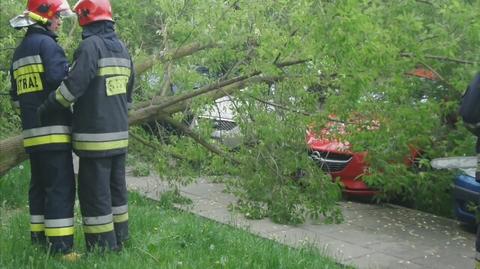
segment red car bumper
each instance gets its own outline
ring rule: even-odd
[[[363,152],[356,153],[348,150],[348,146],[336,141],[313,139],[309,139],[307,143],[309,147],[311,157],[322,169],[324,171],[330,174],[334,180],[340,180],[344,186],[343,193],[353,196],[371,197],[378,193],[378,191],[367,186],[361,179],[368,169],[368,165],[365,160],[367,153]]]

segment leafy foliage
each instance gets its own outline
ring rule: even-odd
[[[203,140],[216,145],[225,155],[217,156],[181,133],[147,132],[140,128],[131,130],[157,149],[138,144],[133,147],[155,162],[159,173],[174,184],[186,184],[199,174],[229,174],[239,177],[239,181],[227,182],[242,201],[238,206],[257,216],[269,216],[280,222],[300,222],[307,216],[325,215],[333,220],[340,218],[334,204],[339,197],[339,186],[334,183],[307,158],[304,136],[306,127],[312,124],[322,126],[333,113],[346,123],[355,115],[380,122],[378,130],[360,130],[354,125],[349,126],[346,138],[356,151],[367,151],[371,170],[364,178],[367,183],[382,190],[380,199],[393,200],[402,199],[411,206],[446,215],[447,205],[433,206],[440,201],[448,201],[451,174],[430,170],[428,158],[473,154],[474,140],[456,118],[459,99],[468,82],[478,68],[480,53],[477,43],[480,24],[477,18],[480,1],[445,0],[431,1],[383,1],[379,0],[313,1],[192,0],[172,1],[162,0],[138,1],[114,0],[112,4],[118,32],[133,54],[136,63],[165,56],[164,60],[140,75],[135,98],[137,102],[193,91],[200,86],[254,73],[264,82],[245,85],[242,90],[223,89],[216,94],[233,96],[237,106],[235,118],[245,138],[245,145],[233,151],[211,140],[212,123],[201,123],[195,130]],[[7,67],[12,51],[3,48],[13,47],[20,37],[19,33],[5,27],[0,29],[0,62]],[[4,97],[0,108],[2,136],[18,131],[18,117],[12,111]],[[188,102],[188,107],[173,118],[182,120],[187,115],[198,115],[213,103],[212,96],[199,96]],[[65,27],[60,39],[70,56],[79,36],[80,29],[69,30]],[[207,48],[174,60],[167,52],[195,43]],[[3,24],[22,9],[18,1],[8,0],[1,11]],[[414,147],[422,152],[419,170],[412,169],[402,163]],[[417,66],[433,72],[439,77],[433,82],[405,74]],[[7,72],[1,69],[2,81],[0,85],[2,92],[8,89]],[[198,66],[208,67],[208,75],[199,74],[196,70]],[[295,66],[279,67],[280,62],[299,61]],[[424,194],[424,199],[418,199],[418,193]],[[299,170],[303,177],[294,176]]]

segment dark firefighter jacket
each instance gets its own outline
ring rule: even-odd
[[[52,32],[39,25],[34,25],[29,27],[25,36],[21,43],[15,51],[10,69],[11,83],[12,87],[10,93],[13,102],[20,108],[23,131],[23,143],[27,153],[50,150],[65,150],[71,148],[71,112],[67,109],[63,109],[52,114],[47,114],[45,118],[40,122],[37,115],[37,109],[48,97],[49,93],[54,92],[58,87],[67,74],[68,68],[68,63],[63,50],[56,42],[57,36]]]
[[[83,40],[74,54],[74,60],[67,78],[60,86],[55,93],[51,93],[45,105],[51,109],[55,107],[68,107],[73,103],[72,143],[74,151],[81,157],[107,157],[125,153],[128,145],[128,105],[131,101],[131,96],[134,80],[134,70],[131,58],[124,44],[119,41],[114,31],[114,23],[107,21],[99,21],[84,27],[82,36]]]

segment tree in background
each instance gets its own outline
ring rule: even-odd
[[[480,23],[477,19],[480,1],[441,0],[437,1],[352,1],[264,1],[168,0],[138,1],[114,0],[113,5],[120,34],[134,56],[140,74],[136,94],[136,108],[131,114],[131,125],[160,120],[182,130],[186,136],[173,136],[163,139],[145,132],[144,128],[132,127],[131,133],[146,145],[137,147],[160,148],[156,151],[149,150],[161,176],[172,181],[186,183],[189,177],[204,173],[231,174],[241,179],[227,182],[239,199],[238,207],[251,217],[268,216],[279,222],[302,222],[305,216],[325,216],[330,220],[338,220],[339,214],[334,205],[340,195],[339,186],[309,160],[305,143],[305,129],[313,124],[320,129],[332,113],[345,122],[351,122],[353,116],[378,121],[381,127],[374,131],[347,123],[347,139],[356,151],[369,151],[370,170],[365,179],[368,184],[383,190],[379,199],[404,199],[413,206],[444,214],[450,181],[450,174],[433,171],[429,168],[427,158],[472,154],[474,141],[455,117],[459,99],[469,80],[478,69],[480,50],[477,44],[480,30]],[[186,114],[198,115],[217,98],[226,95],[235,97],[235,118],[247,143],[233,152],[210,140],[211,124],[200,124],[198,129],[190,130],[180,123]],[[0,60],[3,66],[8,66],[13,47],[22,34],[6,27],[0,27]],[[9,105],[6,97],[2,97],[0,110],[2,138],[13,135],[18,131],[18,119]],[[80,30],[66,21],[61,41],[71,57]],[[2,1],[1,20],[2,26],[23,8],[19,1]],[[423,158],[419,162],[420,169],[410,169],[402,163],[410,148],[421,149]],[[434,82],[405,75],[417,66],[434,73],[438,79]],[[0,90],[4,93],[10,88],[6,79],[0,81]],[[197,72],[198,66],[208,67],[208,76]],[[0,76],[6,78],[8,72],[2,68]]]

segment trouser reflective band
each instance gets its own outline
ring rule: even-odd
[[[46,236],[50,237],[61,236],[69,236],[74,234],[74,222],[73,218],[67,218],[65,219],[46,219],[45,222],[45,232]]]
[[[125,206],[112,207],[113,217],[113,222],[115,223],[119,223],[123,222],[128,221],[128,205],[123,205]]]
[[[85,217],[83,218],[84,230],[85,233],[96,234],[109,232],[114,230],[113,220],[113,216],[114,215],[110,214],[109,215],[94,217]]]
[[[74,149],[88,151],[100,151],[117,149],[124,148],[128,147],[128,131],[120,131],[122,132],[102,133],[74,133],[73,136],[73,142],[72,142]]]
[[[23,143],[24,147],[29,147],[47,144],[67,143],[71,143],[71,134],[70,136],[71,129],[69,126],[57,125],[52,126],[47,126],[29,129],[24,130],[22,133],[23,139]]]
[[[42,232],[45,230],[44,219],[44,215],[31,215],[30,228],[31,232]]]

